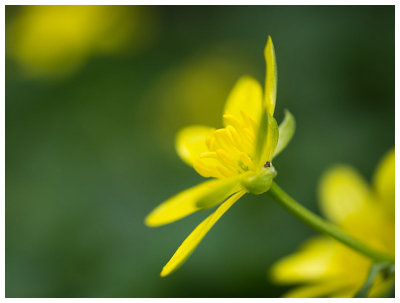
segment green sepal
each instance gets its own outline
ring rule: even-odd
[[[274,157],[280,153],[288,144],[292,138],[294,134],[296,126],[296,122],[292,114],[287,110],[285,110],[285,114],[284,118],[282,122],[279,126],[279,137],[277,146],[274,153]]]
[[[256,140],[256,145],[254,161],[256,164],[256,166],[264,165],[266,161],[271,161],[279,139],[279,131],[277,123],[273,116],[269,115],[264,108],[261,118]]]
[[[279,130],[277,122],[274,117],[268,115],[268,132],[266,145],[263,152],[262,164],[264,165],[266,161],[272,161],[279,139],[280,133],[279,135]]]
[[[264,153],[265,148],[264,148],[267,142],[268,131],[269,121],[269,116],[265,108],[263,108],[261,116],[260,122],[256,139],[255,154],[254,153],[255,163],[259,163],[262,157],[263,151]]]
[[[258,174],[255,173],[247,174],[242,178],[241,183],[244,188],[250,193],[258,195],[263,193],[269,190],[272,184],[273,180],[277,174],[275,168],[270,163],[271,167],[263,167]]]

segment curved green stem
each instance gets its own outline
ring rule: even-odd
[[[382,253],[375,250],[345,233],[334,225],[324,220],[301,205],[292,198],[274,182],[273,183],[268,193],[282,206],[309,226],[321,233],[328,235],[346,245],[372,259],[380,262],[385,261],[394,264],[394,259]]]

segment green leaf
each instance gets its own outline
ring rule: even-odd
[[[366,280],[362,287],[359,290],[355,295],[354,297],[357,298],[363,298],[367,297],[370,290],[377,276],[381,273],[383,273],[384,277],[385,278],[389,278],[387,277],[394,274],[394,269],[393,265],[392,265],[387,262],[383,262],[381,263],[376,263],[372,265],[371,266]]]
[[[196,203],[196,206],[200,208],[209,208],[214,206],[222,202],[235,192],[237,192],[238,190],[235,191],[235,187],[239,184],[239,179],[237,178],[231,178],[229,179],[228,179],[220,185],[216,187],[215,188],[204,195],[200,197]]]
[[[294,118],[292,114],[287,110],[285,110],[285,114],[284,118],[282,122],[279,126],[279,137],[277,146],[275,150],[274,157],[280,153],[288,144],[292,138],[294,134],[296,126],[296,123]]]

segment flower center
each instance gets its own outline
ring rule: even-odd
[[[241,110],[241,117],[237,117],[229,114],[224,115],[224,119],[227,126],[223,128],[215,130],[206,138],[206,144],[208,151],[201,153],[194,163],[194,168],[202,175],[220,178],[229,177],[251,171],[256,169],[253,159],[255,148],[256,133],[258,128],[257,123],[250,117]]]

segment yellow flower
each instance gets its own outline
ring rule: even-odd
[[[294,119],[287,111],[284,120],[279,128],[273,116],[276,97],[276,68],[275,55],[272,41],[269,36],[264,52],[266,63],[266,79],[264,96],[260,84],[254,79],[248,76],[242,77],[238,82],[228,97],[223,116],[224,128],[216,129],[206,126],[192,126],[185,128],[179,132],[176,138],[176,149],[178,154],[185,162],[193,167],[201,176],[212,179],[186,190],[167,200],[152,211],[144,221],[149,226],[157,226],[173,222],[199,210],[208,208],[224,202],[189,235],[162,270],[161,276],[166,276],[179,267],[187,258],[196,247],[205,235],[226,211],[241,197],[247,193],[260,194],[268,190],[276,173],[271,160],[289,143],[294,131]]]
[[[110,54],[118,52],[127,46],[131,39],[135,39],[135,45],[142,44],[145,39],[140,35],[140,29],[143,25],[142,9],[138,7],[102,6],[80,6],[44,5],[42,6],[27,6],[21,7],[16,16],[7,27],[7,54],[19,63],[25,75],[32,77],[45,77],[64,76],[78,70],[89,57],[95,55]]]
[[[369,246],[394,257],[395,247],[395,227],[394,214],[395,192],[395,153],[392,149],[383,159],[378,166],[373,179],[372,189],[353,168],[343,165],[339,165],[327,171],[321,180],[319,193],[322,210],[327,217],[341,227],[345,232],[369,245]],[[369,258],[328,237],[315,237],[303,244],[299,251],[280,260],[272,267],[271,272],[272,279],[281,284],[303,284],[286,293],[286,297],[353,297],[365,282],[372,262]],[[389,289],[391,280],[384,281],[379,275],[370,291],[368,296],[383,296]]]

